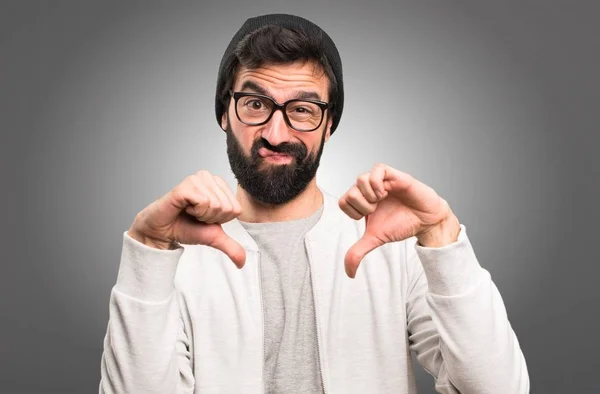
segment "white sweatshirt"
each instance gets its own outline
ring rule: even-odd
[[[418,361],[435,379],[437,392],[448,394],[529,394],[529,377],[524,357],[507,317],[502,299],[488,272],[480,266],[462,224],[457,242],[440,248],[418,246],[414,237],[379,247],[364,258],[354,280],[346,277],[343,259],[347,251],[364,233],[364,220],[355,221],[341,211],[335,198],[325,192],[323,216],[308,233],[305,240],[312,275],[322,382],[326,394],[417,393],[410,353],[414,350]],[[108,324],[101,364],[100,393],[245,393],[263,393],[263,321],[260,276],[260,254],[254,241],[236,219],[223,225],[224,231],[245,248],[247,255],[245,267],[239,271],[225,254],[213,248],[197,245],[182,245],[174,250],[160,250],[145,246],[124,233],[122,255],[116,284],[111,292]]]

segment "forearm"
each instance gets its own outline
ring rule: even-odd
[[[185,392],[184,388],[193,388],[193,380],[189,364],[189,355],[186,344],[187,339],[183,331],[176,294],[173,283],[175,270],[182,251],[162,251],[139,244],[124,235],[124,244],[117,282],[111,293],[109,309],[109,321],[104,342],[104,351],[102,356],[100,393],[152,393]]]
[[[469,293],[458,296],[441,296],[430,293],[427,297],[428,306],[439,335],[439,346],[444,365],[449,381],[460,390],[461,394],[504,393],[525,394],[529,392],[526,364],[516,336],[511,327],[500,295],[488,275],[482,275],[481,282]]]
[[[438,373],[438,384],[455,386],[461,394],[478,393],[499,393],[524,394],[529,392],[529,381],[526,364],[517,339],[508,320],[504,303],[488,272],[480,267],[466,234],[462,233],[456,243],[440,248],[415,247],[424,270],[423,283],[414,289],[411,319],[415,323],[411,328],[422,343],[415,343],[416,351],[421,354],[421,361]],[[424,340],[418,336],[432,328],[435,333],[438,349],[433,352],[427,347],[434,337]],[[430,315],[431,321],[423,318],[425,314]]]

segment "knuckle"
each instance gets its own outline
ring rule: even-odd
[[[195,190],[197,189],[197,185],[199,181],[197,177],[193,175],[189,175],[191,176],[186,177],[184,181],[181,185],[180,185],[182,189],[191,190]]]
[[[185,195],[185,188],[183,185],[179,185],[172,189],[171,192],[171,199],[178,201],[180,201],[184,199]]]
[[[367,184],[369,182],[370,174],[371,173],[365,173],[361,175],[357,178],[357,183],[363,184]]]
[[[382,182],[383,175],[380,171],[380,173],[376,173],[375,170],[370,176],[368,180],[372,186]]]
[[[349,191],[348,196],[351,199],[355,200],[359,199],[362,195],[362,194],[358,188],[356,186]]]
[[[233,209],[232,205],[227,203],[223,203],[222,202],[220,211],[225,214],[228,215],[232,213]]]
[[[210,200],[205,194],[198,192],[196,195],[196,199],[200,205],[205,205],[210,204]]]
[[[192,208],[193,215],[197,217],[199,220],[205,217],[209,212],[210,208],[210,204],[208,203],[201,203],[194,205]]]
[[[217,211],[222,211],[222,203],[220,202],[213,202],[210,207],[212,210]]]

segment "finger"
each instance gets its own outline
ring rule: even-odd
[[[387,196],[387,191],[384,182],[385,177],[386,179],[387,166],[384,164],[376,164],[373,168],[370,173],[369,180],[371,187],[379,198],[382,199]]]
[[[346,274],[351,278],[355,278],[357,270],[361,262],[367,254],[379,246],[383,245],[383,242],[374,237],[367,235],[365,235],[360,239],[350,248],[346,254],[344,262]]]
[[[188,193],[193,195],[202,196],[208,201],[202,204],[195,204],[186,208],[186,212],[194,216],[199,221],[206,223],[213,217],[220,208],[220,203],[219,199],[211,189],[205,185],[205,181],[198,178],[193,175],[190,179],[190,184]]]
[[[169,192],[162,200],[170,201],[170,204],[160,204],[159,208],[162,212],[177,216],[184,210],[189,214],[196,217],[204,214],[210,205],[210,198],[204,194],[197,191],[191,184],[191,178],[188,184],[183,183]]]
[[[379,198],[374,191],[372,186],[370,182],[370,172],[365,173],[358,177],[356,184],[358,188],[365,198],[369,203],[377,203],[379,200]]]
[[[376,210],[377,204],[370,203],[360,191],[356,185],[348,191],[347,196],[347,200],[350,205],[362,215],[365,216],[370,214]]]
[[[194,183],[200,192],[207,195],[210,199],[210,208],[198,219],[205,223],[210,224],[216,223],[223,215],[223,211],[228,209],[229,201],[220,190],[211,174],[202,178],[198,177],[194,178]]]
[[[418,181],[408,174],[391,167],[384,164],[378,164],[378,168],[384,169],[384,174],[382,178],[385,190],[393,190],[396,192],[406,191],[410,188],[417,186]]]
[[[207,212],[210,207],[211,201],[207,196],[203,195],[202,194],[203,202],[198,204],[188,206],[184,209],[189,215],[193,216],[196,220],[201,221],[203,216]]]
[[[224,180],[220,177],[216,176],[215,179],[216,182],[219,187],[227,197],[232,207],[232,211],[227,217],[223,219],[223,223],[227,222],[237,217],[241,214],[241,206],[239,202],[229,187]]]
[[[210,198],[210,207],[198,220],[208,224],[216,223],[223,215],[223,211],[230,209],[229,199],[222,194],[219,187],[215,181],[214,177],[210,172],[202,170],[197,172],[192,178],[194,184],[199,191]]]
[[[243,247],[239,243],[228,236],[223,230],[220,225],[216,235],[212,240],[207,246],[209,246],[219,250],[226,254],[233,262],[238,268],[242,268],[245,264],[246,257],[246,253]]]
[[[386,180],[384,181],[387,190],[393,190],[395,195],[401,197],[404,204],[410,207],[421,207],[424,201],[431,201],[439,197],[434,189],[414,178],[409,174],[390,168],[386,175]]]
[[[223,223],[230,220],[233,210],[233,204],[231,200],[228,196],[226,192],[221,188],[217,182],[217,177],[212,177],[208,185],[215,194],[219,200],[220,204],[220,209],[215,216],[210,219],[212,223]]]
[[[346,196],[345,196],[340,199],[338,203],[343,212],[347,214],[350,218],[357,220],[361,219],[364,215],[363,215],[352,206],[347,200]]]

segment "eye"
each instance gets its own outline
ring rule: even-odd
[[[319,112],[319,108],[314,103],[298,101],[291,104],[288,108],[288,114],[291,116],[306,118],[312,117],[316,116]]]
[[[239,104],[243,110],[249,113],[261,113],[269,112],[272,107],[272,103],[268,100],[264,98],[255,96],[248,96],[240,100]]]
[[[246,106],[251,110],[260,110],[264,108],[264,105],[260,100],[254,99],[247,101]]]

